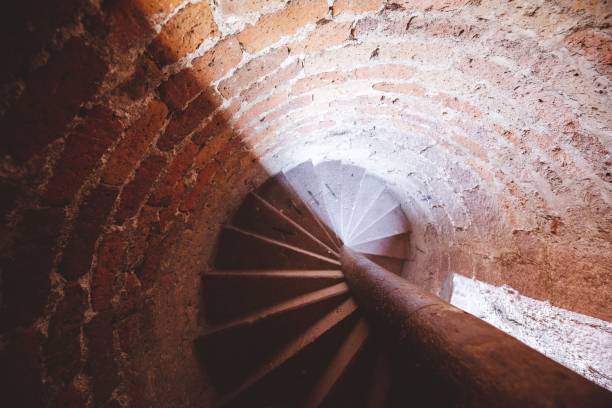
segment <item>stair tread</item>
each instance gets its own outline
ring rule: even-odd
[[[359,236],[364,232],[376,224],[385,216],[399,205],[399,202],[393,194],[387,190],[384,190],[378,197],[376,201],[371,206],[359,224],[355,229],[349,238],[349,242],[354,242],[355,238]]]
[[[202,275],[202,310],[209,325],[196,342],[196,353],[209,372],[211,384],[222,395],[221,404],[236,406],[291,406],[326,407],[345,406],[362,407],[383,406],[392,400],[395,374],[388,359],[383,359],[377,338],[370,336],[366,322],[360,315],[342,271],[339,253],[341,246],[345,244],[387,270],[400,275],[409,256],[410,225],[397,197],[383,180],[359,167],[338,160],[317,163],[307,161],[276,174],[248,195],[228,226],[223,226],[218,239],[218,249],[213,270]]]
[[[342,190],[342,180],[343,166],[341,160],[333,160],[320,163],[314,167],[316,173],[321,184],[322,196],[324,200],[326,209],[331,221],[333,229],[338,236],[340,235]]]
[[[229,250],[219,251],[215,260],[215,269],[219,270],[258,269],[328,269],[340,266],[339,261],[289,245],[234,227],[226,226],[221,232],[219,239],[219,248],[236,248],[236,250]]]
[[[369,334],[368,326],[362,317],[357,322],[342,344],[329,364],[327,369],[319,379],[304,405],[307,408],[318,408],[346,370],[364,344]]]
[[[323,317],[317,321],[304,332],[282,348],[269,360],[255,371],[238,387],[222,399],[221,404],[223,406],[227,405],[258,382],[267,375],[315,341],[326,332],[356,311],[357,306],[353,299],[349,298],[339,306],[328,313]]]
[[[232,221],[232,225],[241,229],[253,232],[266,237],[325,256],[337,256],[336,252],[326,247],[305,230],[254,193],[250,193],[245,199],[234,217]]]
[[[312,162],[308,161],[283,172],[292,187],[307,207],[311,209],[312,211],[324,225],[329,233],[337,248],[340,248],[340,242],[333,229],[333,224],[325,204],[326,204],[323,196],[322,185],[314,169]]]
[[[344,276],[341,270],[289,270],[249,270],[227,271],[213,271],[203,274],[204,278],[234,278],[247,279],[251,278],[262,279],[273,279],[284,278],[299,279],[310,278],[314,279],[325,278],[335,278],[342,279]]]
[[[408,220],[400,206],[397,206],[364,231],[357,236],[351,239],[351,245],[357,245],[362,243],[409,232],[411,229]]]
[[[409,234],[399,234],[392,236],[356,244],[351,246],[352,249],[358,252],[375,255],[380,255],[400,259],[407,259],[409,254],[409,239],[408,241]]]
[[[348,235],[349,225],[354,209],[357,196],[362,179],[365,173],[363,168],[352,165],[344,165],[342,169],[341,194],[341,213],[340,234],[345,242]]]
[[[253,312],[239,318],[214,327],[207,330],[203,333],[204,337],[210,336],[242,326],[255,324],[260,321],[284,313],[321,301],[348,293],[348,287],[346,283],[342,282],[329,287],[312,292],[260,310]]]
[[[301,197],[294,190],[285,174],[281,172],[267,181],[256,190],[257,195],[265,200],[281,212],[293,220],[330,248],[338,251],[337,243],[331,238],[330,233],[317,219],[317,216],[304,203]]]
[[[356,228],[360,225],[363,218],[380,195],[385,189],[385,187],[381,180],[376,177],[369,174],[365,174],[361,181],[355,201],[355,206],[347,235],[349,238],[354,234]]]
[[[338,270],[289,270],[279,271],[257,270],[237,271],[219,271],[209,272],[203,275],[202,295],[204,316],[210,324],[221,324],[230,320],[238,318],[253,311],[268,307],[308,293],[328,287],[344,280],[344,274]]]
[[[277,216],[296,230],[299,231],[301,239],[295,241],[294,245],[302,247],[302,246],[306,249],[326,255],[331,256],[339,257],[339,253],[333,249],[334,245],[328,245],[316,236],[280,210],[276,208],[270,203],[255,193],[251,194],[271,211],[277,215]],[[287,243],[292,243],[288,239]]]

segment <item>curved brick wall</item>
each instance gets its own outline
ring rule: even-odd
[[[609,3],[598,1],[524,2],[462,1],[305,0],[205,1],[156,0],[66,1],[60,6],[31,0],[12,5],[3,22],[2,51],[13,56],[2,67],[0,205],[4,214],[1,239],[0,360],[5,396],[29,405],[76,406],[201,406],[212,394],[192,354],[192,341],[198,329],[199,275],[206,267],[219,227],[248,191],[280,168],[309,159],[349,159],[388,180],[402,198],[414,226],[412,263],[405,276],[447,297],[450,271],[497,285],[506,284],[525,295],[608,321],[612,320],[610,171],[611,121],[609,86],[612,64]]]

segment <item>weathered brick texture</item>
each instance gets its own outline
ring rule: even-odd
[[[177,61],[189,53],[195,51],[200,44],[205,40],[217,34],[217,28],[207,1],[192,4],[188,4],[169,20],[164,26],[159,34],[153,42],[150,48],[150,52],[159,65],[166,65]]]

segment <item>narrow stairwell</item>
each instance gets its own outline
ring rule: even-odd
[[[381,180],[358,167],[337,161],[315,164],[305,162],[270,179],[247,197],[231,221],[220,233],[214,271],[204,276],[206,328],[196,343],[204,368],[219,394],[219,406],[378,407],[388,405],[393,380],[382,340],[374,336],[351,295],[340,267],[340,249],[344,246],[350,247],[386,269],[400,275],[409,254],[410,225],[397,199]]]

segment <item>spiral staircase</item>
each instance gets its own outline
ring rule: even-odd
[[[315,165],[305,162],[270,179],[247,197],[229,224],[220,233],[213,272],[205,273],[203,285],[206,328],[195,344],[206,373],[219,393],[219,406],[268,407],[374,407],[389,406],[392,400],[398,401],[405,384],[394,385],[391,365],[385,354],[384,340],[377,337],[362,315],[344,280],[339,253],[343,245],[363,254],[372,261],[399,275],[408,256],[410,226],[398,200],[380,179],[355,166],[338,161],[328,161]]]

